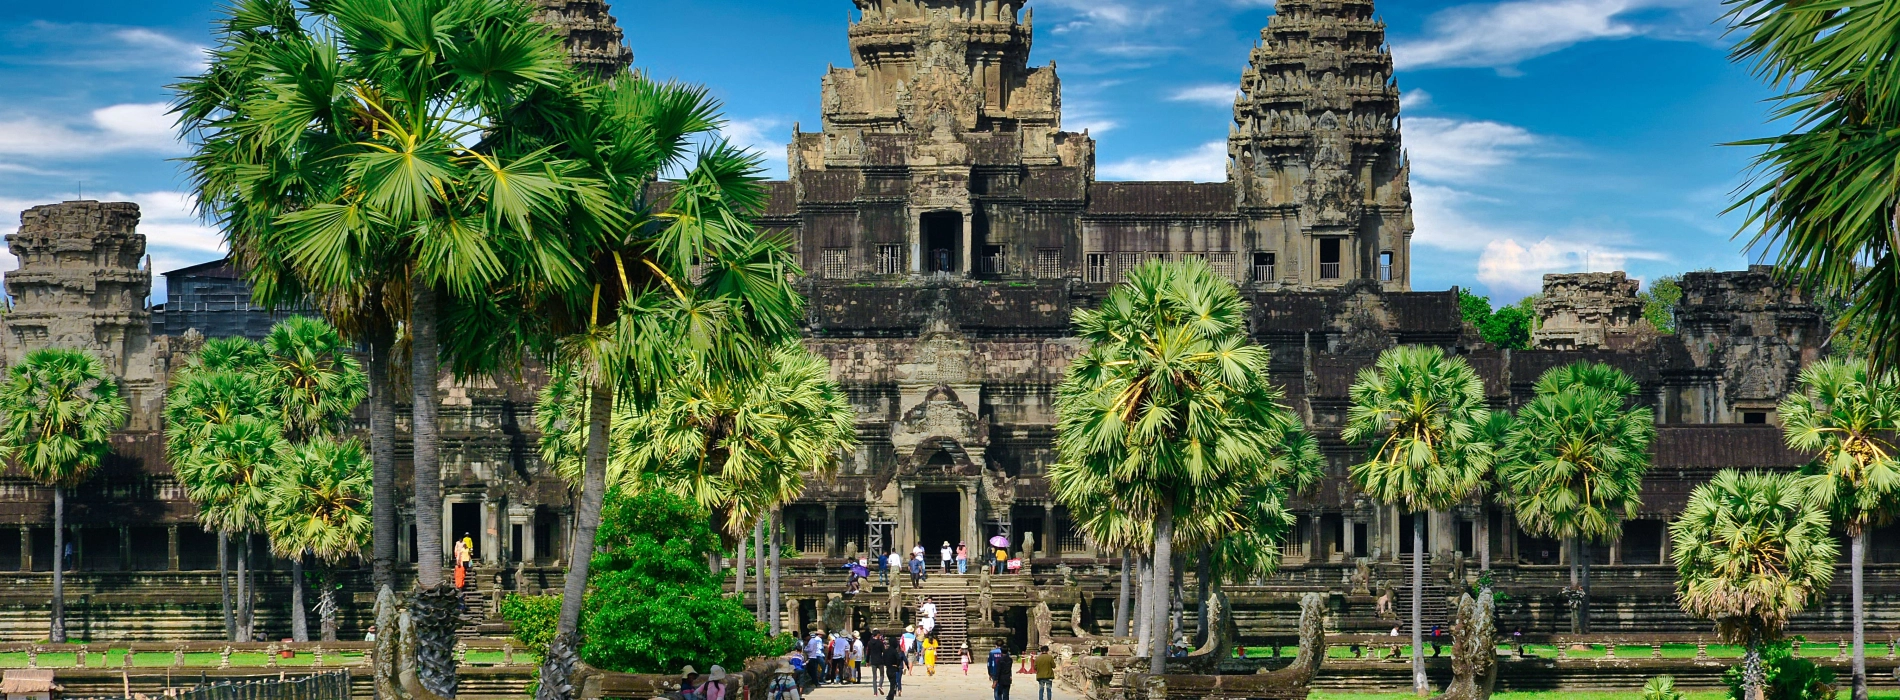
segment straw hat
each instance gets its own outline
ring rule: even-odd
[[[691,665],[686,665],[682,670],[680,676],[688,676],[695,675],[697,672],[695,668]]]
[[[717,664],[711,667],[709,675],[709,680],[715,682],[721,682],[725,680],[727,676],[727,671]]]

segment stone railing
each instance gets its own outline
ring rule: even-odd
[[[1498,645],[1500,654],[1518,657],[1534,656],[1531,646],[1554,647],[1555,660],[1665,659],[1665,647],[1696,646],[1694,660],[1703,661],[1719,657],[1710,654],[1710,647],[1734,647],[1723,643],[1714,634],[1683,634],[1654,633],[1642,634],[1551,635],[1547,634],[1514,636],[1500,635]],[[1326,639],[1329,649],[1348,649],[1350,658],[1392,657],[1391,651],[1411,644],[1411,636],[1367,635],[1331,635]],[[1796,653],[1808,658],[1827,658],[1828,654],[1815,654],[1816,649],[1830,650],[1834,659],[1844,661],[1849,658],[1852,650],[1851,637],[1846,635],[1802,635],[1792,640]],[[1866,651],[1868,657],[1900,661],[1900,638],[1890,632],[1884,635],[1870,631]],[[1449,634],[1436,640],[1448,653],[1451,647]],[[1428,635],[1424,642],[1429,646],[1435,641]]]

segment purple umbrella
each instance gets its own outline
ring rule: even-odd
[[[1009,545],[1009,541],[1007,537],[1000,535],[992,537],[989,541],[989,544],[994,547],[1001,548],[1007,548]]]

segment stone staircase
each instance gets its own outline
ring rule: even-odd
[[[486,636],[494,636],[494,625],[489,623],[490,609],[493,604],[488,592],[473,587],[463,592],[464,610],[458,617],[460,623],[455,634],[461,638],[472,638]],[[509,634],[508,625],[499,622],[501,636]]]
[[[1445,581],[1444,572],[1436,570],[1428,564],[1425,574],[1425,586],[1422,596],[1421,627],[1428,640],[1433,627],[1441,627],[1445,633],[1443,639],[1448,643],[1450,638],[1450,608],[1448,598],[1456,593]],[[1394,610],[1398,616],[1398,624],[1401,634],[1410,637],[1412,595],[1410,572],[1410,560],[1405,560],[1405,576],[1395,583],[1399,584],[1394,590],[1397,598],[1394,602]]]
[[[930,599],[937,605],[937,623],[936,634],[940,644],[940,654],[948,654],[968,641],[968,615],[966,598],[962,595],[929,594]],[[915,597],[913,609],[921,607],[923,595]]]

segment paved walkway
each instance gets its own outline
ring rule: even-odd
[[[993,695],[982,665],[973,663],[968,676],[964,676],[959,665],[940,665],[935,676],[927,675],[919,665],[916,674],[903,676],[903,699],[908,700],[992,700]],[[826,685],[805,697],[815,700],[880,700],[885,696],[871,693],[868,674],[864,684]],[[1010,700],[1036,700],[1037,688],[1033,675],[1019,674],[1012,686]],[[1063,692],[1058,685],[1055,694],[1056,700],[1079,700],[1075,695]]]

